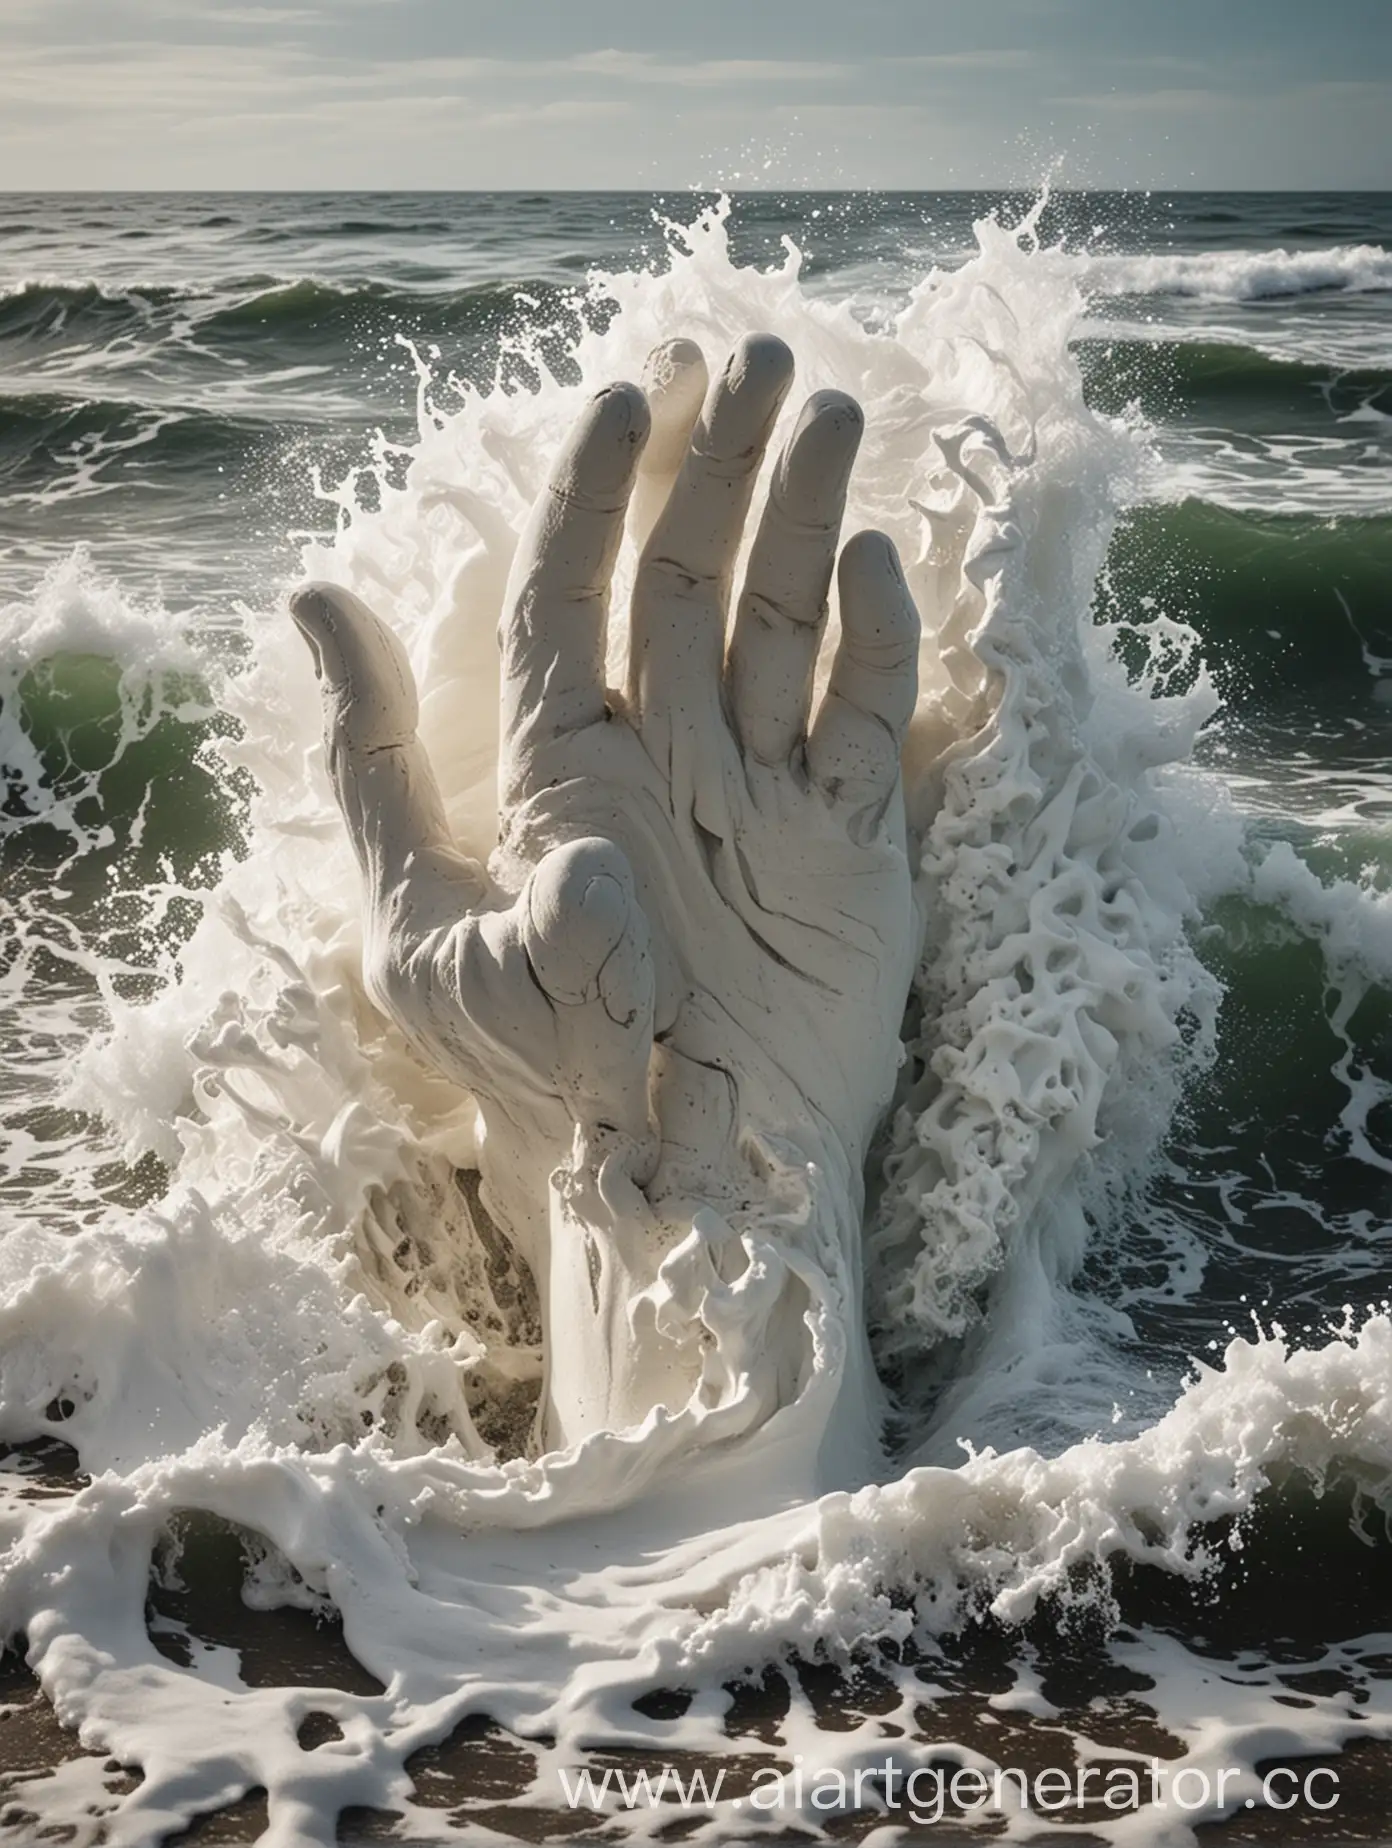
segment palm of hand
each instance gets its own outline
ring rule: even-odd
[[[590,996],[590,1058],[603,1038],[614,1048],[599,1095],[572,1090],[572,1115],[588,1131],[616,1131],[644,1147],[652,1115],[657,1148],[635,1162],[651,1197],[719,1194],[731,1175],[733,1144],[749,1128],[794,1136],[810,1113],[818,1136],[837,1135],[854,1167],[886,1101],[894,1070],[873,1070],[882,1050],[868,1022],[898,1022],[912,969],[917,936],[901,820],[884,795],[869,798],[853,831],[849,809],[830,802],[799,766],[751,763],[718,713],[672,715],[673,763],[659,769],[637,724],[616,713],[538,755],[540,786],[504,822],[503,863],[526,877],[563,841],[578,843],[548,912],[557,922],[534,933],[530,957],[546,987],[579,1005],[569,1027],[588,1020],[581,994]],[[614,922],[628,929],[600,970],[588,966],[610,948],[604,932],[567,983],[538,937],[562,942],[586,908],[584,895],[598,872],[615,880]]]
[[[352,594],[323,585],[300,590],[292,604],[323,681],[330,768],[368,888],[368,986],[421,1052],[478,1096],[497,1158],[486,1176],[495,1212],[533,1266],[545,1259],[544,1175],[568,1158],[577,1169],[615,1155],[656,1206],[675,1198],[723,1202],[750,1189],[739,1145],[750,1132],[780,1136],[856,1171],[893,1082],[898,1026],[917,945],[904,836],[899,751],[916,695],[918,620],[889,540],[862,533],[840,555],[842,635],[815,719],[808,715],[847,483],[862,424],[858,406],[833,392],[812,398],[776,468],[726,648],[730,582],[764,448],[791,378],[791,356],[767,336],[740,345],[692,429],[700,354],[679,351],[677,388],[655,394],[657,431],[640,475],[650,413],[636,387],[613,386],[588,405],[521,540],[503,619],[502,838],[489,875],[453,850],[430,767],[416,738],[416,694],[400,643]],[[634,580],[626,690],[607,694],[603,677],[608,590],[636,476],[639,502],[660,508]]]

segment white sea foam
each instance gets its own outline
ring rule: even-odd
[[[1242,513],[1304,515],[1326,519],[1377,517],[1387,513],[1386,447],[1361,435],[1307,436],[1250,436],[1238,440],[1227,434],[1182,430],[1168,433],[1163,443],[1163,464],[1156,481],[1156,498],[1171,502],[1198,501]],[[1339,421],[1348,425],[1359,415],[1355,413]]]
[[[200,663],[182,627],[161,605],[133,601],[96,571],[86,548],[81,546],[51,565],[32,595],[0,605],[0,760],[26,809],[41,812],[48,823],[72,833],[79,844],[91,836],[75,818],[84,803],[97,799],[99,779],[94,770],[68,778],[60,793],[46,771],[23,716],[27,682],[52,682],[55,665],[84,660],[112,663],[119,735],[100,766],[108,767],[164,717],[178,711],[191,718],[199,709],[195,688]],[[89,724],[96,715],[88,707],[74,711],[74,723]]]
[[[762,1429],[702,1451],[675,1417],[539,1459],[512,1454],[537,1355],[522,1290],[479,1233],[457,1174],[475,1159],[473,1108],[419,1066],[362,996],[356,878],[320,763],[317,703],[301,646],[279,610],[250,620],[254,664],[215,689],[243,729],[225,756],[257,780],[250,835],[152,1002],[103,988],[110,1030],[74,1063],[66,1099],[101,1116],[128,1159],[153,1150],[173,1175],[158,1207],[30,1223],[0,1244],[0,1437],[64,1436],[94,1479],[72,1498],[1,1500],[0,1630],[28,1634],[31,1662],[66,1724],[146,1778],[105,1820],[109,1842],[134,1845],[245,1788],[267,1789],[273,1844],[328,1842],[342,1805],[408,1806],[403,1758],[478,1711],[538,1741],[543,1777],[597,1739],[718,1745],[722,1697],[706,1693],[678,1729],[643,1719],[630,1701],[653,1685],[706,1687],[784,1650],[939,1632],[981,1600],[1015,1621],[1080,1566],[1121,1553],[1192,1576],[1202,1562],[1200,1523],[1248,1508],[1277,1465],[1321,1479],[1351,1462],[1375,1494],[1392,1478],[1389,1328],[1381,1319],[1298,1354],[1273,1336],[1235,1342],[1160,1421],[1117,1443],[1094,1436],[1128,1377],[1069,1285],[1088,1235],[1163,1135],[1185,1075],[1209,1052],[1217,997],[1185,935],[1201,901],[1248,876],[1222,795],[1181,767],[1214,699],[1205,678],[1171,698],[1161,669],[1130,683],[1089,606],[1115,512],[1145,476],[1141,437],[1088,411],[1067,345],[1082,309],[1077,280],[992,221],[971,264],[923,284],[890,333],[869,334],[844,306],[804,295],[795,254],[765,274],[733,267],[719,212],[689,228],[668,272],[604,278],[618,313],[574,350],[581,383],[558,384],[523,351],[539,388],[454,395],[421,364],[420,443],[372,513],[344,485],[338,539],[305,562],[376,601],[404,635],[423,689],[423,726],[458,833],[477,852],[493,839],[496,671],[491,634],[514,533],[586,388],[637,371],[656,340],[686,334],[716,354],[751,327],[779,333],[796,353],[801,387],[855,390],[868,422],[847,525],[880,524],[898,540],[930,630],[910,771],[930,925],[883,1189],[869,1233],[869,1287],[879,1356],[904,1381],[920,1468],[820,1498],[810,1460],[847,1330],[808,1261],[810,1365],[799,1396]],[[153,1650],[142,1615],[153,1547],[176,1513],[217,1514],[257,1535],[260,1591],[337,1607],[349,1646],[385,1692],[243,1688],[220,1657],[184,1670]],[[1258,1688],[1230,1736],[1191,1735],[1193,1753],[1261,1757],[1275,1721],[1321,1745],[1355,1728],[1334,1700],[1302,1723]],[[1191,1665],[1170,1653],[1157,1698],[1180,1727]],[[74,1807],[62,1776],[30,1782],[24,1803],[47,1816]],[[309,1711],[336,1717],[343,1738],[306,1752],[295,1729]],[[166,644],[111,621],[111,651],[156,660]],[[837,1740],[847,1761],[885,1744],[869,1723]],[[795,1701],[786,1736],[810,1750],[810,1710]],[[1160,621],[1151,638],[1182,658],[1192,638]],[[957,1438],[996,1449],[944,1468]],[[411,1829],[439,1836],[427,1809],[410,1808]],[[728,1809],[705,1826],[726,1839],[739,1821]],[[1358,1729],[1392,1726],[1374,1702]]]
[[[95,655],[115,661],[129,684],[148,682],[162,672],[195,670],[198,662],[179,623],[161,606],[133,602],[94,568],[88,548],[78,547],[48,572],[32,596],[0,605],[0,655],[7,675],[20,675],[60,655]]]
[[[1246,302],[1299,296],[1328,290],[1346,293],[1383,292],[1392,289],[1392,254],[1380,246],[1366,244],[1310,250],[1273,250],[1104,255],[1075,259],[1081,279],[1090,293],[1109,296],[1148,295],[1192,297],[1208,301]]]

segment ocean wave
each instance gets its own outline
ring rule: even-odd
[[[1304,428],[1276,434],[1172,426],[1160,438],[1161,467],[1154,493],[1155,500],[1170,505],[1196,500],[1237,513],[1281,518],[1304,518],[1321,524],[1379,518],[1388,511],[1387,469],[1392,453],[1378,428],[1370,428],[1357,413],[1340,419],[1333,433],[1312,431],[1313,413]],[[1377,423],[1382,414],[1371,410],[1363,415]]]
[[[278,413],[269,402],[263,412],[219,410],[176,402],[160,403],[55,392],[0,394],[0,505],[58,506],[127,485],[167,495],[211,493],[228,470],[248,481],[259,460],[285,452],[309,434],[322,457],[354,444],[366,431],[339,422],[334,426],[312,419],[313,404],[302,399]]]
[[[460,289],[410,289],[374,280],[338,283],[306,277],[278,282],[235,299],[215,302],[198,319],[200,340],[265,333],[280,342],[356,329],[368,322],[402,322],[404,332],[416,326],[434,332],[472,332],[493,325],[513,307],[519,296],[536,300],[560,299],[554,285],[524,280],[499,280]]]
[[[29,597],[0,602],[0,781],[5,797],[0,836],[38,820],[58,838],[108,849],[136,834],[183,864],[228,839],[225,794],[197,760],[214,714],[207,698],[204,659],[190,638],[188,625],[161,605],[135,600],[97,570],[86,548],[79,546],[51,568]],[[101,813],[103,828],[95,843],[88,823],[93,812]]]
[[[411,288],[369,278],[338,281],[317,276],[258,275],[197,285],[187,282],[117,287],[94,279],[79,281],[32,278],[0,291],[0,355],[8,347],[85,353],[122,363],[132,349],[158,350],[162,358],[240,365],[249,350],[277,364],[285,354],[342,364],[344,353],[391,341],[396,334],[441,345],[501,334],[524,320],[534,326],[561,319],[576,291],[526,278],[499,279],[456,288]]]
[[[1329,292],[1359,293],[1392,291],[1392,253],[1378,245],[1362,244],[1303,251],[1285,250],[1140,254],[1089,257],[1079,261],[1081,281],[1091,293],[1108,296],[1176,296],[1237,303]]]
[[[1147,414],[1163,414],[1181,399],[1236,408],[1247,406],[1280,408],[1299,402],[1323,403],[1336,414],[1366,406],[1392,411],[1392,367],[1368,366],[1343,367],[1316,359],[1273,354],[1256,347],[1227,341],[1088,337],[1074,345],[1095,403],[1108,410],[1137,397]]]
[[[150,328],[159,309],[197,293],[193,285],[160,285],[147,290],[132,286],[119,288],[92,279],[75,281],[35,276],[0,287],[0,341],[51,338],[76,331],[114,332],[122,326]]]
[[[1248,711],[1314,686],[1339,682],[1374,693],[1392,664],[1392,626],[1388,621],[1386,587],[1392,579],[1392,515],[1336,518],[1238,511],[1194,498],[1176,503],[1135,509],[1124,517],[1114,541],[1099,607],[1108,615],[1144,624],[1176,617],[1199,631],[1213,676],[1237,709]]]
[[[1276,355],[1228,340],[1168,340],[1133,336],[1108,339],[1091,333],[1074,345],[1090,404],[1111,414],[1142,415],[1155,426],[1161,466],[1154,493],[1164,501],[1200,500],[1239,511],[1336,517],[1378,515],[1388,508],[1387,465],[1392,459],[1392,368],[1376,365],[1346,366],[1315,358]]]
[[[248,417],[221,414],[196,407],[118,399],[104,399],[60,392],[0,392],[0,481],[16,470],[27,470],[36,464],[51,464],[55,450],[108,445],[128,447],[132,441],[150,441],[157,433],[175,441],[181,453],[198,455],[207,444],[223,447],[229,437],[262,435],[271,427]]]
[[[446,218],[412,219],[402,217],[398,219],[346,218],[325,224],[318,232],[319,235],[353,237],[388,236],[395,239],[425,236],[459,236],[462,228],[458,222]]]

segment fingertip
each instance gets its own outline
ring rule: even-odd
[[[840,559],[841,576],[855,581],[886,579],[903,583],[903,575],[896,546],[888,535],[878,529],[862,529],[850,537],[843,547]]]
[[[374,748],[407,742],[414,734],[419,712],[414,679],[402,640],[356,594],[342,586],[320,581],[311,581],[294,589],[288,600],[290,613],[311,651],[317,676],[334,715],[334,724],[346,741]]]
[[[607,505],[627,494],[652,424],[646,396],[639,386],[625,380],[604,387],[592,397],[580,416],[553,478],[553,487],[567,497],[600,506]]]
[[[609,440],[617,442],[644,440],[650,424],[649,410],[646,394],[640,386],[628,381],[616,381],[600,389],[591,400],[597,420],[597,426]]]
[[[342,601],[347,594],[339,587],[323,581],[312,580],[296,588],[288,598],[289,611],[311,653],[316,677],[322,680],[337,664],[341,655],[341,633],[344,617]]]
[[[790,347],[777,336],[765,332],[745,336],[735,345],[726,369],[726,375],[733,388],[786,389],[791,382],[796,366]]]
[[[294,588],[289,594],[288,603],[291,614],[297,621],[314,618],[323,599],[329,594],[331,587],[319,581],[311,580]]]
[[[834,388],[823,388],[811,393],[805,402],[799,422],[811,422],[827,417],[835,417],[854,428],[858,436],[864,426],[864,415],[858,400],[848,393]]]
[[[869,528],[854,535],[842,549],[838,570],[843,632],[851,638],[858,653],[873,651],[910,658],[917,650],[920,632],[920,619],[893,541],[885,533]]]
[[[697,446],[712,461],[755,465],[795,373],[793,355],[784,342],[770,334],[746,336],[735,346],[724,370],[712,388],[697,436]]]
[[[864,415],[857,401],[844,392],[823,389],[808,398],[782,456],[777,475],[777,492],[787,514],[804,525],[839,524],[851,471],[864,430]]]
[[[699,345],[688,339],[672,339],[652,349],[643,369],[643,383],[647,392],[652,423],[651,438],[643,456],[643,472],[672,475],[680,465],[709,388],[708,368]]]
[[[864,413],[858,400],[848,393],[835,388],[823,388],[811,394],[805,403],[804,412],[810,422],[830,417],[854,432],[857,441],[864,428]]]
[[[289,613],[298,626],[310,636],[317,636],[332,623],[332,599],[334,587],[324,582],[310,581],[295,588],[290,594],[288,600]]]
[[[642,383],[651,394],[666,394],[675,390],[686,392],[698,378],[704,394],[707,369],[703,351],[695,341],[685,338],[674,338],[660,343],[651,350],[644,364]]]

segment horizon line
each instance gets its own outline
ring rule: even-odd
[[[1038,195],[1046,191],[1045,181],[951,186],[747,186],[682,184],[645,186],[381,186],[359,187],[302,185],[273,187],[197,186],[139,187],[84,186],[24,187],[0,185],[0,198],[125,197],[166,198],[209,196],[231,197],[362,196],[516,197],[585,196],[622,197],[679,194],[686,196],[734,197],[858,195],[963,196],[991,193]],[[1108,194],[1152,196],[1198,196],[1208,194],[1260,197],[1336,194],[1342,196],[1392,196],[1392,183],[1381,186],[1310,184],[1300,186],[1148,185],[1046,186],[1050,197]]]

